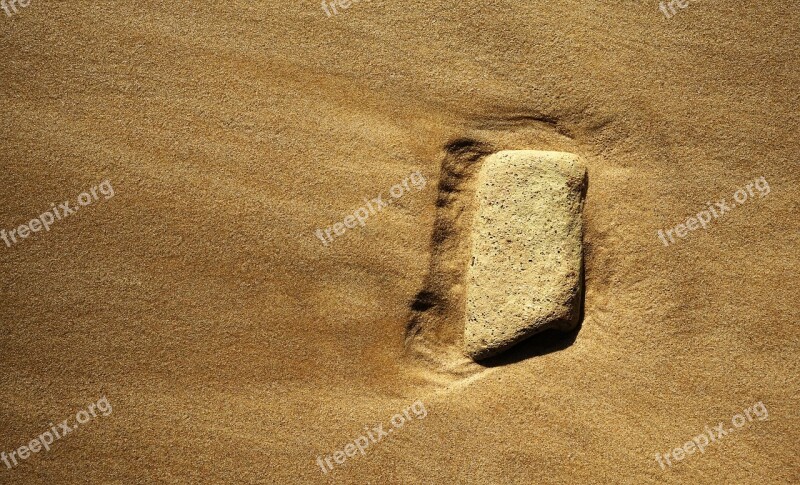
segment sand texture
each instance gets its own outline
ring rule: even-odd
[[[658,1],[346,1],[323,8],[319,2],[207,1],[0,1],[0,360],[0,484],[658,484],[662,483],[793,484],[800,482],[800,354],[798,256],[800,5],[791,1],[685,1],[660,11]],[[492,155],[509,150],[566,153],[580,157],[587,173],[582,214],[583,306],[571,331],[544,330],[477,362],[466,350],[465,332],[474,281],[470,266],[477,220],[492,209],[481,196]],[[506,173],[493,189],[526,209],[518,217],[525,221],[552,203],[552,217],[571,229],[569,242],[539,234],[542,254],[535,272],[560,295],[556,311],[573,316],[577,188],[561,204],[524,194],[568,184],[522,183]],[[490,289],[502,309],[524,291],[513,271],[490,277],[518,283],[502,298],[500,286]],[[529,332],[529,314],[491,324]],[[533,238],[533,220],[503,228]]]

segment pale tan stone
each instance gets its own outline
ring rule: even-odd
[[[466,319],[464,336],[467,355],[477,360],[492,356],[539,332],[551,328],[568,331],[578,324],[582,287],[582,210],[586,184],[586,164],[577,156],[570,153],[520,150],[498,152],[486,158],[478,176],[476,196],[477,207],[472,229],[472,248],[467,277]]]

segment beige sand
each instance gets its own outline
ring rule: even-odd
[[[693,2],[668,20],[652,1],[584,2],[359,2],[329,18],[316,2],[57,2],[33,0],[11,18],[0,12],[2,105],[0,228],[12,229],[108,178],[115,194],[8,248],[0,241],[0,354],[2,358],[0,451],[11,452],[106,395],[112,410],[9,470],[0,462],[1,483],[357,483],[361,484],[790,483],[799,482],[798,347],[798,32],[800,9],[792,2]],[[483,367],[457,356],[407,352],[420,311],[427,307],[435,341],[448,341],[456,331],[449,318],[463,318],[462,293],[442,294],[461,274],[448,263],[464,249],[458,210],[444,211],[436,203],[459,189],[469,161],[503,148],[572,152],[587,160],[589,179],[585,210],[586,312],[580,329],[565,340],[548,336]],[[662,471],[655,458],[761,400],[770,418],[756,421]],[[412,421],[325,475],[317,462],[420,399],[428,414]],[[674,227],[761,176],[771,187],[708,224],[665,247],[656,232]],[[390,189],[416,170],[428,180],[325,246],[316,235]],[[437,236],[451,242],[434,251]]]

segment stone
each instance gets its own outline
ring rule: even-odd
[[[467,288],[464,337],[466,353],[475,360],[491,357],[546,329],[573,330],[579,322],[583,282],[582,262],[582,212],[587,183],[585,163],[579,156],[569,153],[525,150],[495,152],[486,158],[477,176],[476,207],[472,228],[471,253],[466,279]]]

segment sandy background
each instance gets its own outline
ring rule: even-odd
[[[116,194],[9,248],[0,242],[0,451],[12,451],[105,394],[114,413],[100,417],[10,470],[0,463],[0,483],[390,483],[394,484],[669,483],[796,483],[800,481],[798,396],[798,112],[800,8],[793,1],[697,2],[666,20],[655,1],[477,2],[363,1],[328,19],[317,2],[35,1],[11,18],[0,12],[0,187],[0,228],[11,229],[108,178]],[[563,150],[582,155],[590,167],[585,215],[586,275],[585,320],[571,340],[531,342],[507,362],[459,375],[407,356],[403,343],[411,305],[428,271],[440,171],[448,142],[466,138],[509,149]],[[656,235],[763,175],[772,190],[666,248]],[[419,398],[429,413],[325,475],[315,463]],[[325,247],[315,235],[418,169],[429,183]],[[654,458],[761,400],[770,419],[753,423],[663,471]]]

